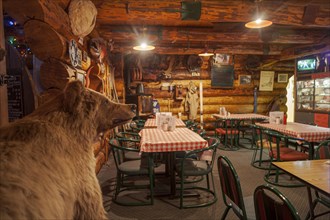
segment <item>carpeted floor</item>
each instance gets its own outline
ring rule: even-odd
[[[185,219],[189,220],[214,219],[220,219],[225,209],[225,206],[223,202],[218,173],[216,163],[213,172],[215,182],[217,190],[218,201],[213,205],[205,208],[183,209],[182,210],[177,207],[179,204],[179,199],[169,199],[166,197],[156,197],[153,206],[142,206],[134,207],[120,206],[112,202],[115,186],[115,181],[116,171],[112,156],[111,154],[107,165],[103,167],[98,175],[103,195],[105,209],[107,210],[109,219],[118,220],[149,219]],[[242,148],[237,151],[229,151],[217,150],[217,157],[220,155],[225,155],[231,160],[240,178],[246,208],[249,218],[254,220],[253,191],[259,185],[265,184],[264,177],[265,171],[255,168],[250,165],[251,157],[252,159],[253,150]],[[301,218],[304,219],[309,209],[307,199],[307,192],[306,187],[292,188],[277,187],[291,202],[297,210]],[[231,210],[229,212],[226,219],[230,220],[238,219]],[[317,218],[319,220],[326,220],[330,219],[330,215]],[[324,210],[326,209],[319,204],[315,212]]]

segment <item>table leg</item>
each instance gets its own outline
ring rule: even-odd
[[[312,160],[314,156],[314,142],[308,142],[309,147],[308,151],[309,150],[308,154],[309,152],[309,159]]]
[[[314,214],[313,205],[313,201],[312,196],[311,189],[308,185],[307,188],[308,198],[309,206],[309,210],[310,208],[308,215],[307,213],[306,219],[312,219],[310,220],[314,219]]]
[[[168,156],[169,176],[170,174],[170,188],[171,196],[175,196],[176,194],[176,187],[175,172],[174,168],[175,164],[175,152],[170,152]]]

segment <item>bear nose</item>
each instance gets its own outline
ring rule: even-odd
[[[130,105],[132,112],[136,113],[136,105],[134,104],[130,104]]]

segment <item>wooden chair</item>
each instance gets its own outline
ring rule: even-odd
[[[185,208],[190,208],[203,207],[208,206],[214,204],[217,200],[215,189],[214,181],[212,172],[215,159],[216,151],[217,147],[220,142],[218,138],[212,137],[205,137],[209,144],[209,146],[205,148],[200,149],[187,152],[182,159],[177,159],[175,167],[175,170],[178,174],[180,181],[180,206],[179,204],[180,209]],[[184,204],[184,193],[188,190],[192,190],[201,191],[205,192],[211,196],[211,198],[204,202],[200,203],[188,204]],[[199,185],[192,185],[186,181],[186,177],[198,177],[201,176],[206,176],[206,187],[201,186],[201,182]],[[199,155],[199,160],[190,159],[191,155]],[[210,178],[211,176],[212,190],[210,187]]]
[[[309,155],[305,153],[288,147],[289,141],[295,141],[304,142],[304,139],[295,138],[286,136],[276,132],[268,130],[263,130],[263,134],[267,135],[267,138],[269,146],[269,155],[271,159],[269,167],[264,179],[267,182],[274,185],[286,187],[293,187],[306,186],[298,181],[293,181],[291,177],[288,181],[284,181],[283,177],[281,182],[279,179],[280,175],[287,175],[281,171],[277,168],[272,165],[272,162],[290,161],[307,160]]]
[[[278,190],[272,186],[268,185],[261,185],[256,188],[254,192],[254,202],[256,218],[258,220],[275,220],[279,219],[292,220],[300,220],[298,213],[294,207],[288,199]]]
[[[312,203],[312,207],[308,214],[307,215],[306,219],[310,219],[308,218],[311,217],[311,219],[325,215],[330,213],[330,200],[329,195],[326,195],[315,190],[315,198]],[[314,152],[314,159],[330,159],[330,140],[325,140],[327,141],[324,141],[317,146]],[[314,215],[314,210],[317,204],[319,204],[319,203],[327,207],[328,209],[327,211]],[[309,192],[308,192],[311,196],[310,188],[308,188]],[[312,210],[312,214],[311,212]]]
[[[238,144],[239,136],[239,124],[240,120],[232,119],[221,119],[216,122],[215,135],[217,138],[218,136],[221,141],[222,139],[223,147],[221,144],[219,148],[223,150],[238,150],[239,148],[239,142]]]
[[[226,208],[221,218],[223,220],[225,219],[230,209],[232,209],[237,216],[242,220],[247,220],[247,216],[243,199],[243,196],[240,183],[240,180],[235,169],[229,159],[225,156],[219,156],[217,162],[218,160],[218,170],[220,181],[223,198]]]
[[[125,160],[125,154],[130,151],[135,152],[139,152],[139,149],[126,147],[121,146],[119,140],[112,138],[109,142],[111,148],[117,171],[116,186],[115,195],[113,201],[120,205],[130,206],[151,205],[153,204],[154,200],[153,196],[154,192],[153,188],[154,186],[154,179],[153,162],[150,156],[147,159],[147,164],[143,165],[141,160]],[[131,197],[128,198],[127,193],[132,192],[136,193],[137,189],[149,189],[148,201],[142,201],[140,194],[135,200]],[[140,185],[136,185],[134,180],[131,179],[137,176],[141,177],[145,176],[149,183],[149,184]],[[133,182],[134,183],[129,183],[129,180]],[[123,201],[126,199],[127,201]]]

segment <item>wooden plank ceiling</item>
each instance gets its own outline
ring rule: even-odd
[[[199,20],[181,20],[181,0],[112,0],[92,0],[98,9],[96,28],[92,35],[114,40],[114,51],[126,53],[134,52],[132,48],[142,36],[147,36],[149,40],[156,48],[155,52],[162,54],[196,54],[202,52],[206,46],[211,52],[235,54],[280,55],[292,54],[301,48],[320,45],[329,47],[330,19],[330,5],[329,0],[258,0],[259,10],[265,17],[273,22],[272,26],[261,29],[248,29],[243,25],[247,22],[253,20],[256,12],[257,3],[252,0],[201,0],[201,15]]]

